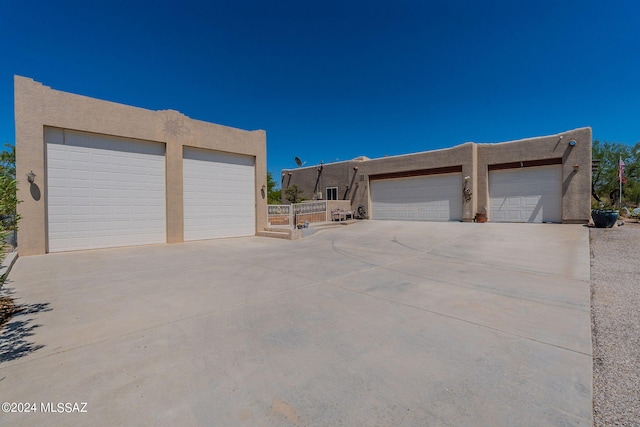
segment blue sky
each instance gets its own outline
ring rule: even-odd
[[[30,77],[56,89],[154,110],[175,109],[192,118],[249,130],[264,129],[267,133],[268,170],[275,172],[295,166],[295,155],[312,165],[365,155],[371,158],[448,147],[467,142],[496,142],[555,133],[590,125],[595,139],[632,144],[640,141],[640,2],[634,0],[604,1],[520,0],[367,1],[325,0],[316,2],[240,0],[219,1],[59,0],[0,0],[0,143],[14,142],[13,103],[13,74]]]

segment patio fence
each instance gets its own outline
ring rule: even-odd
[[[295,226],[295,224],[316,223],[327,222],[329,217],[327,210],[327,201],[315,201],[288,205],[268,205],[268,222],[270,226]]]
[[[268,213],[268,224],[271,226],[289,226],[292,224],[291,205],[267,205]]]

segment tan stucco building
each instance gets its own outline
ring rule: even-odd
[[[404,220],[453,220],[472,221],[478,213],[486,214],[489,221],[518,222],[588,223],[590,216],[591,160],[592,133],[590,128],[581,128],[553,135],[492,144],[467,143],[447,149],[373,159],[362,157],[352,160],[282,171],[282,193],[284,202],[287,188],[296,185],[302,196],[311,199],[328,199],[349,200],[353,211],[365,218]]]
[[[19,255],[31,255],[59,251],[156,243],[171,243],[211,238],[254,235],[266,226],[266,134],[263,130],[247,131],[191,119],[174,110],[153,111],[54,90],[28,78],[15,76],[16,171],[18,182],[19,214],[21,218],[18,239]]]

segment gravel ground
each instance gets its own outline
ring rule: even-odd
[[[594,380],[593,386],[594,426],[640,426],[640,224],[627,222],[624,226],[607,229],[590,228],[593,352],[594,364],[593,368]]]

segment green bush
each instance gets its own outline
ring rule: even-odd
[[[19,202],[17,198],[17,183],[15,173],[15,147],[9,144],[5,144],[6,150],[0,153],[0,238],[3,242],[9,234],[17,230],[17,227],[19,218],[17,214],[17,205]]]

